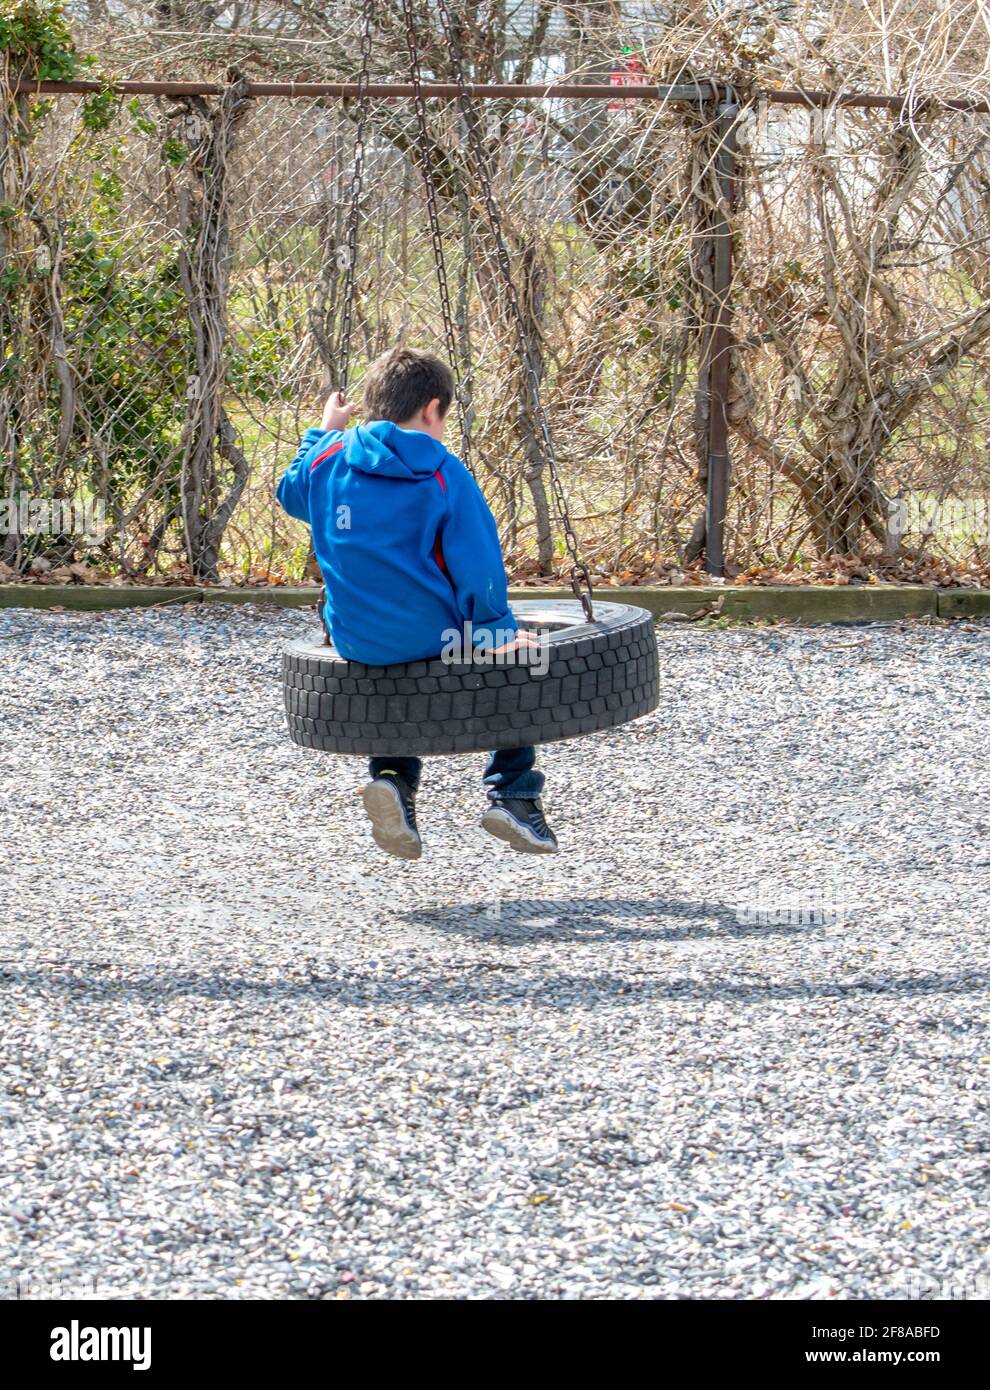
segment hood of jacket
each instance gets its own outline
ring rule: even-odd
[[[344,458],[349,468],[368,474],[410,480],[429,477],[436,473],[448,456],[444,445],[425,432],[402,429],[391,421],[377,421],[353,429],[345,434]]]

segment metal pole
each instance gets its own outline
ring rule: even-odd
[[[642,84],[615,87],[602,84],[464,84],[468,97],[486,99],[597,99],[611,102],[645,100],[664,103],[702,102],[713,98],[717,91],[709,82],[690,82],[670,85]],[[96,93],[110,91],[123,95],[212,96],[221,95],[226,88],[220,83],[196,81],[108,80],[33,81],[19,78],[8,86],[14,94]],[[243,90],[247,97],[359,97],[362,89],[357,82],[327,82],[284,81],[280,82],[247,82]],[[396,98],[415,97],[414,83],[372,82],[365,88],[369,97]],[[460,89],[456,83],[423,83],[423,97],[453,100],[459,97]]]
[[[601,84],[466,84],[468,96],[480,99],[563,99],[621,101],[649,100],[664,103],[706,102],[716,97],[718,88],[710,81],[669,84],[641,84],[614,87]],[[946,99],[928,94],[906,95],[767,89],[754,92],[754,98],[775,104],[827,107],[832,105],[899,110],[928,105],[941,109],[977,114],[990,114],[990,101],[965,98]],[[20,79],[5,88],[14,94],[45,95],[76,93],[83,94],[111,91],[123,95],[220,95],[225,89],[222,83],[195,81],[119,80],[78,79],[65,81]],[[244,94],[251,97],[358,97],[360,90],[357,82],[286,81],[246,83]],[[411,83],[380,82],[368,84],[368,96],[387,98],[413,97],[415,89]],[[460,94],[455,83],[423,83],[424,97],[451,100]]]
[[[724,532],[729,490],[728,407],[732,272],[732,232],[730,220],[735,180],[736,124],[739,109],[732,88],[728,86],[718,110],[718,143],[715,166],[719,195],[718,212],[713,231],[714,249],[713,287],[714,315],[710,328],[708,350],[708,464],[706,514],[706,570],[714,577],[725,578]]]
[[[885,109],[898,111],[926,106],[972,114],[990,114],[990,104],[986,100],[963,98],[940,98],[931,94],[891,95],[872,93],[850,93],[819,91],[768,89],[757,92],[759,99],[773,104],[798,105],[809,107],[825,107],[838,106],[867,109]]]

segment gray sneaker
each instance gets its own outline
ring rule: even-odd
[[[416,822],[414,793],[405,780],[396,773],[384,770],[362,789],[363,804],[372,824],[373,837],[377,845],[387,853],[403,859],[412,860],[421,857],[422,845]]]
[[[505,798],[491,802],[482,817],[482,826],[492,835],[506,842],[516,851],[525,853],[552,854],[558,851],[557,841],[545,819],[541,802],[537,799]]]

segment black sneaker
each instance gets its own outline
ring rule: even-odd
[[[365,809],[372,823],[374,841],[388,854],[408,860],[417,859],[421,856],[422,846],[416,823],[414,791],[402,777],[385,769],[363,788],[362,795]]]
[[[541,801],[533,799],[509,798],[492,801],[482,817],[482,826],[495,837],[505,841],[518,852],[545,854],[558,852],[557,840],[545,821]]]

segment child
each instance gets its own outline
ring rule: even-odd
[[[276,492],[287,513],[311,525],[314,549],[326,586],[325,623],[337,650],[346,659],[375,666],[437,658],[450,630],[470,631],[472,641],[499,652],[536,646],[532,633],[521,632],[509,608],[505,574],[495,521],[481,491],[463,463],[442,445],[447,414],[454,394],[453,374],[441,360],[417,349],[397,348],[377,359],[367,372],[363,402],[366,424],[345,432],[356,406],[335,392],[325,408],[321,429],[309,429]],[[534,748],[494,751],[483,776],[490,803],[480,823],[518,852],[555,853],[558,844],[544,817],[540,799],[544,777],[535,767]],[[422,852],[414,809],[422,762],[396,754],[372,759],[363,798],[376,843],[389,854],[415,860]]]

